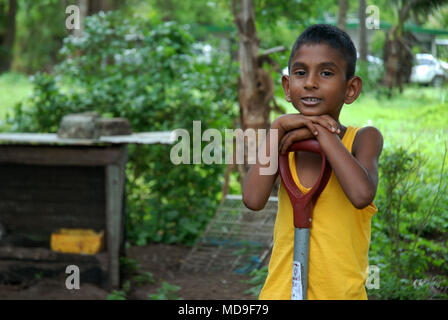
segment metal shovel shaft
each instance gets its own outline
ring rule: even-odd
[[[279,156],[279,172],[291,202],[293,210],[293,219],[295,230],[294,237],[292,287],[291,296],[292,300],[307,300],[308,274],[309,242],[313,208],[316,200],[325,187],[331,175],[331,168],[316,139],[310,139],[297,142],[290,146],[285,154]],[[289,166],[289,158],[288,153],[300,150],[316,153],[321,155],[321,171],[318,179],[314,186],[305,194],[300,191],[292,177]]]
[[[293,267],[293,272],[292,291],[291,300],[307,300],[308,274],[309,248],[310,228],[295,228],[294,237]]]

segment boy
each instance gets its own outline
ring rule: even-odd
[[[311,138],[317,139],[332,168],[331,178],[314,206],[309,248],[308,299],[367,299],[364,285],[367,274],[371,216],[378,210],[373,203],[378,183],[378,160],[382,150],[383,140],[381,133],[374,127],[355,128],[343,125],[338,121],[343,104],[351,104],[359,96],[362,86],[362,79],[354,75],[356,64],[356,50],[350,38],[344,31],[329,25],[313,25],[305,30],[296,41],[291,51],[288,66],[290,76],[282,76],[282,83],[287,101],[291,102],[299,113],[280,116],[270,126],[278,132],[277,140],[280,152],[284,153],[293,142]],[[291,299],[294,230],[292,208],[286,189],[281,184],[278,195],[279,201],[274,233],[274,245],[269,266],[269,273],[259,299]],[[260,169],[267,166],[257,162],[249,171],[243,187],[243,201],[248,208],[259,210],[263,208],[270,194],[277,175],[260,175]],[[311,189],[319,175],[321,163],[320,156],[309,152],[291,152],[288,156],[292,176],[297,186],[304,193]],[[270,133],[262,146],[270,154],[270,140],[276,137]]]

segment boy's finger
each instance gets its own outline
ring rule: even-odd
[[[332,132],[336,132],[340,129],[338,129],[338,124],[331,116],[327,115],[322,115],[321,117],[325,119],[329,127],[329,130]]]
[[[282,154],[286,153],[289,147],[296,141],[302,140],[303,138],[300,130],[295,130],[290,132],[284,137],[284,138],[282,142],[281,152]]]
[[[324,119],[320,119],[319,124],[323,127],[330,131],[331,132],[336,132],[336,127],[333,125],[334,124]]]
[[[287,148],[285,148],[285,144],[291,134],[291,132],[289,132],[285,135],[284,136],[280,142],[279,150],[281,154],[284,154],[286,152]]]
[[[327,117],[324,115],[320,116],[316,116],[313,120],[315,123],[320,125],[325,128],[331,132],[336,132],[337,128],[337,124],[331,117]]]
[[[312,138],[314,136],[307,127],[302,127],[304,128],[297,129],[290,131],[282,137],[281,142],[280,140],[278,151],[282,154],[286,153],[289,147],[296,141],[300,141],[300,140]]]
[[[290,131],[292,132],[289,132],[282,138],[281,143],[279,150],[280,150],[281,154],[283,154],[287,152],[287,150],[291,144],[291,142],[289,142],[291,139],[291,137],[295,131]]]
[[[307,121],[305,124],[307,128],[311,131],[311,132],[315,137],[318,133],[317,128],[315,126],[312,121]]]
[[[312,122],[312,123],[321,125],[321,126],[325,128],[331,132],[336,132],[337,124],[331,117],[323,115],[319,116],[311,116],[307,118]],[[315,135],[314,131],[312,131]]]
[[[283,142],[286,135],[281,139],[281,140],[279,144],[278,150],[280,153],[284,153],[282,151]]]
[[[288,137],[287,138],[283,144],[282,146],[282,150],[281,152],[282,154],[286,153],[291,144],[292,144],[291,139],[292,138]]]
[[[282,152],[284,143],[286,137],[288,136],[289,132],[285,134],[280,141],[278,149],[280,153],[284,153]]]

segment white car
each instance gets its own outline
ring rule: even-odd
[[[442,61],[436,58],[430,54],[417,54],[413,68],[411,74],[410,81],[414,83],[425,84],[431,84],[438,87],[442,86],[444,82],[448,79],[448,63]]]

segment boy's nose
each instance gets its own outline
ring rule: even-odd
[[[315,89],[319,88],[318,87],[318,83],[317,83],[315,75],[311,74],[309,74],[306,78],[304,84],[304,88],[308,90]]]

